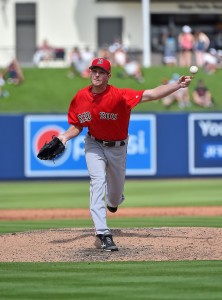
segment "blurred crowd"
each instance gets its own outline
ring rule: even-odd
[[[222,67],[222,31],[218,31],[216,35],[214,40],[210,40],[206,33],[199,29],[192,31],[192,29],[189,25],[185,25],[181,28],[181,32],[177,35],[175,33],[172,29],[165,30],[162,36],[160,44],[160,48],[162,49],[163,58],[162,60],[164,65],[173,66],[189,67],[194,64],[201,68],[208,74],[214,74],[217,70],[217,69]]]
[[[77,76],[84,78],[89,78],[90,73],[89,68],[92,60],[95,56],[107,58],[117,70],[116,76],[121,79],[128,78],[132,78],[139,83],[144,83],[144,76],[141,61],[142,57],[137,55],[132,55],[127,46],[122,44],[120,39],[116,38],[113,43],[100,49],[96,53],[88,46],[83,47],[75,46],[67,53],[65,49],[53,47],[45,38],[41,44],[36,50],[33,56],[33,62],[35,66],[39,66],[39,62],[48,61],[66,60],[68,63],[68,68],[67,77],[71,79]],[[214,74],[220,68],[222,68],[222,32],[218,33],[213,43],[204,31],[198,30],[193,31],[189,25],[183,25],[180,33],[176,35],[172,29],[168,29],[163,32],[160,43],[162,55],[162,64],[168,66],[174,66],[189,67],[192,65],[196,65],[208,74]],[[191,106],[192,103],[202,107],[213,107],[213,99],[211,93],[201,78],[193,92],[189,93],[188,89],[182,89],[161,100],[166,109],[176,102],[181,109]],[[21,84],[24,80],[24,75],[21,67],[17,59],[13,59],[10,63],[4,70],[0,70],[0,97],[8,97],[8,92],[4,89],[5,83],[17,85]],[[171,78],[167,79],[163,79],[163,84],[167,84],[177,80],[180,75],[174,72]]]
[[[210,75],[215,73],[218,69],[222,68],[222,32],[218,32],[214,41],[210,40],[206,33],[201,30],[197,30],[193,32],[191,26],[185,25],[181,28],[181,32],[177,35],[171,30],[165,31],[162,37],[162,43],[163,65],[170,66],[179,66],[188,68],[192,65],[196,65],[200,69],[202,69],[205,73]],[[191,92],[189,92],[188,88],[180,90],[162,99],[163,107],[169,108],[173,103],[177,103],[179,108],[183,109],[192,105],[193,104],[201,107],[208,108],[213,107],[214,103],[211,91],[207,87],[203,79],[198,79],[197,84]],[[174,73],[170,79],[163,79],[163,84],[167,84],[178,80],[181,75]]]
[[[203,79],[199,78],[196,85],[192,91],[191,93],[188,88],[184,88],[177,91],[173,93],[162,99],[163,107],[167,108],[171,107],[174,103],[176,103],[180,109],[185,109],[183,108],[189,107],[193,104],[200,107],[206,108],[210,108],[214,105],[211,91],[208,89]],[[169,79],[163,79],[162,84],[167,84],[175,82],[180,78],[180,74],[176,73],[173,73],[171,78]]]
[[[62,61],[65,57],[65,49],[61,48],[58,48],[51,45],[50,44],[46,38],[42,43],[36,50],[33,56],[33,61],[34,65],[38,66],[41,61],[49,61],[58,59],[62,59]]]
[[[192,30],[192,28],[188,25],[184,25],[179,32],[175,32],[175,29],[169,28],[164,30],[159,41],[158,49],[161,49],[162,59],[162,65],[173,66],[189,67],[192,65],[196,65],[204,70],[208,74],[214,74],[218,69],[222,67],[222,31],[218,31],[213,41],[211,40],[203,30],[199,29]],[[141,61],[142,57],[137,55],[132,55],[127,46],[121,43],[120,39],[116,38],[111,45],[107,45],[95,52],[88,45],[85,48],[75,45],[71,50],[67,51],[65,49],[53,47],[47,40],[44,40],[40,46],[36,50],[33,57],[33,62],[37,67],[41,61],[66,60],[70,68],[68,75],[71,79],[77,75],[88,79],[89,74],[88,68],[91,60],[95,56],[107,58],[113,66],[119,67],[119,77],[122,78],[131,77],[140,82],[144,81]]]
[[[99,51],[99,55],[97,56],[104,57],[110,61],[113,66],[118,67],[118,74],[117,74],[119,78],[132,78],[136,80],[138,82],[143,84],[144,80],[141,61],[140,62],[140,58],[133,56],[129,53],[129,49],[124,45],[121,43],[119,39],[116,39],[112,45],[105,47]]]
[[[98,50],[98,53],[96,53],[88,46],[83,48],[78,46],[74,46],[67,54],[64,49],[62,49],[58,49],[50,45],[48,41],[44,40],[42,44],[36,50],[33,57],[33,61],[35,66],[39,66],[40,62],[45,61],[55,61],[65,59],[65,55],[68,63],[69,69],[67,76],[70,78],[77,76],[81,76],[83,78],[89,78],[89,67],[92,60],[95,56],[107,58],[113,66],[119,67],[119,71],[118,74],[119,78],[131,77],[140,82],[144,82],[142,71],[142,66],[140,60],[135,58],[130,57],[127,47],[122,44],[119,39],[115,39],[114,43]],[[60,55],[58,55],[58,50],[60,51]],[[63,50],[63,55],[61,55],[62,51]]]

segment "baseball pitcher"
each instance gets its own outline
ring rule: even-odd
[[[124,200],[124,187],[126,163],[126,158],[128,138],[128,129],[131,111],[135,106],[141,103],[160,99],[182,88],[188,87],[192,79],[192,76],[181,76],[176,82],[166,85],[162,85],[152,89],[140,90],[135,90],[128,88],[118,88],[109,84],[108,83],[111,76],[111,66],[109,61],[103,58],[97,58],[92,61],[90,68],[90,75],[91,85],[88,86],[78,91],[72,100],[68,112],[68,121],[70,125],[69,129],[58,137],[65,146],[67,141],[78,136],[84,127],[88,127],[88,132],[85,137],[85,154],[88,171],[90,178],[90,210],[95,229],[95,234],[101,242],[101,248],[106,251],[117,251],[118,248],[114,242],[111,231],[107,224],[107,217],[106,213],[107,209],[114,214],[117,211],[118,207]]]

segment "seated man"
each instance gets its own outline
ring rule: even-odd
[[[204,59],[203,70],[208,74],[214,74],[217,70],[218,64],[218,60],[217,53],[216,49],[212,48],[208,50],[210,51],[206,53],[205,52]]]
[[[125,73],[126,71],[127,76],[132,77],[138,81],[139,83],[143,83],[144,81],[143,75],[142,72],[142,68],[139,62],[138,62],[134,60],[128,60],[125,65],[124,68]]]
[[[122,67],[122,72],[118,73],[118,77],[123,78],[128,78],[126,77],[134,78],[137,82],[142,83],[144,82],[144,76],[143,78],[142,68],[141,64],[138,61],[134,60],[130,60],[127,56],[126,62]]]
[[[190,106],[190,101],[189,92],[188,88],[183,88],[167,96],[162,99],[163,103],[164,106],[167,107],[172,106],[170,105],[174,103],[172,102],[178,102],[178,104],[179,108],[183,108],[189,106]],[[180,75],[176,73],[174,75],[173,73],[172,79],[167,82],[164,83],[166,84],[175,82],[179,79]]]
[[[197,86],[194,90],[192,94],[193,99],[194,103],[202,107],[210,107],[213,105],[212,96],[210,92],[205,85],[204,81],[201,79],[199,79]]]
[[[39,61],[48,61],[53,59],[54,57],[54,48],[50,45],[49,44],[47,40],[43,40],[43,42],[41,46],[37,48],[33,56],[33,61],[36,66],[41,62]]]
[[[24,81],[24,75],[21,67],[19,63],[16,59],[13,59],[9,65],[4,71],[4,76],[9,84],[19,85],[20,84]]]
[[[87,46],[82,52],[77,45],[71,50],[70,57],[70,66],[69,71],[67,75],[70,78],[72,78],[78,75],[79,76],[80,76],[83,78],[89,78],[90,73],[89,66],[93,57],[94,57],[94,54]]]

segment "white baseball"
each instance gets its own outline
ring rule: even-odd
[[[190,69],[190,73],[192,74],[196,74],[198,71],[198,67],[196,66],[191,66]]]

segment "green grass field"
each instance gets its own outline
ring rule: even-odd
[[[24,71],[25,80],[23,84],[19,86],[5,85],[5,89],[9,91],[9,98],[1,98],[0,103],[0,113],[66,113],[73,95],[80,89],[90,84],[89,79],[83,79],[77,76],[72,79],[67,78],[68,69],[49,69],[25,68]],[[118,87],[129,87],[138,90],[152,88],[161,84],[164,78],[171,78],[172,74],[176,72],[181,75],[190,73],[187,68],[175,67],[169,67],[157,66],[144,69],[145,82],[141,84],[132,79],[122,79],[118,77],[119,68],[113,68],[110,84],[116,85]],[[205,80],[207,86],[212,93],[216,105],[212,108],[204,109],[193,105],[184,111],[221,111],[222,109],[221,87],[222,77],[222,70],[218,70],[216,74],[208,75],[201,70],[200,70],[193,81],[189,88],[190,94],[196,85],[199,77]],[[155,101],[148,104],[146,103],[137,106],[133,111],[148,112],[152,111],[157,112],[166,111],[162,105],[161,101]],[[168,111],[180,111],[179,110],[176,104],[166,110]]]
[[[191,206],[222,206],[222,178],[215,179],[199,179],[145,180],[126,180],[125,187],[125,193],[126,199],[122,206],[127,207],[167,207],[178,206],[182,207]],[[27,208],[31,209],[52,208],[89,208],[89,180],[82,181],[47,181],[13,182],[0,182],[0,209],[23,209]],[[157,217],[155,218],[120,218],[109,220],[110,226],[114,228],[123,227],[151,227],[174,226],[193,226],[222,227],[222,217]],[[34,221],[0,221],[0,233],[5,233],[32,230],[40,229],[59,228],[86,227],[92,227],[92,220],[36,220]]]
[[[213,206],[222,205],[222,177],[215,179],[182,179],[160,180],[126,180],[125,187],[125,194],[126,200],[123,205],[124,207],[181,206],[202,206],[206,205]],[[27,208],[87,208],[89,201],[89,180],[83,181],[59,181],[9,182],[0,182],[0,209]]]
[[[15,299],[19,300],[42,299],[59,299],[63,300],[70,299],[111,299],[134,300],[138,299],[165,300],[212,300],[221,299],[222,293],[221,285],[222,277],[222,262],[210,261],[185,261],[183,262],[149,262],[87,263],[11,263],[0,263],[0,299]]]
[[[211,300],[222,299],[222,261],[184,261],[150,262],[143,262],[55,263],[0,263],[0,300],[17,299],[25,300],[40,299],[76,299],[80,300],[91,299],[118,299],[127,300],[131,299],[178,300]],[[222,181],[219,177],[214,179],[152,180],[127,180],[125,187],[126,201],[124,207],[183,206],[222,205]],[[20,182],[0,182],[0,209],[45,208],[57,208],[62,207],[69,208],[88,207],[89,195],[89,181],[42,181]],[[151,218],[125,218],[109,219],[110,228],[137,227],[189,226],[222,228],[222,217],[153,217]],[[92,227],[92,220],[54,220],[26,221],[0,221],[0,233],[2,234],[42,229],[81,227]]]

